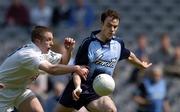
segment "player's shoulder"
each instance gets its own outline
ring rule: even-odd
[[[93,41],[95,39],[93,37],[89,36],[90,37],[86,37],[83,41],[85,43]]]
[[[84,41],[87,42],[96,40],[96,34],[97,34],[101,31],[99,30],[95,30],[97,31],[92,31],[89,37],[85,38]]]
[[[112,39],[116,41],[123,41],[122,37],[118,36],[116,36],[114,35]]]
[[[36,48],[38,47],[32,44],[27,44],[23,46],[18,50],[18,55],[23,56],[29,57],[33,57],[36,56],[41,55],[41,52],[39,48]]]
[[[113,36],[112,40],[113,39],[115,41],[119,42],[120,44],[124,44],[124,42],[122,38],[122,37],[117,36]]]
[[[92,36],[88,36],[90,37],[87,37],[83,40],[81,45],[86,45],[87,46],[88,45],[95,40],[97,40]]]

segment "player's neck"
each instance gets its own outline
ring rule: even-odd
[[[103,42],[106,42],[106,36],[101,32],[99,32],[96,36],[97,38]]]

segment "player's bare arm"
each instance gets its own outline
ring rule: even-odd
[[[72,53],[72,51],[74,48],[75,44],[75,40],[73,38],[67,37],[64,39],[64,48],[65,48],[62,54],[61,64],[68,64],[69,61]]]
[[[80,76],[77,74],[76,73],[73,73],[73,83],[74,83],[75,88],[74,91],[72,92],[73,99],[77,101],[80,98],[80,94],[82,92],[82,89],[81,89],[81,79]],[[81,69],[87,69],[88,67],[87,66],[81,66]],[[83,78],[85,81],[87,77],[86,78]],[[86,76],[87,76],[87,75]]]
[[[152,64],[153,63],[149,63],[144,61],[140,61],[133,52],[130,52],[130,56],[128,57],[128,61],[132,63],[134,65],[138,67],[138,68],[145,69],[151,66]]]
[[[45,63],[44,61],[41,65],[40,63],[39,69],[44,71],[50,74],[55,75],[59,75],[63,74],[72,73],[74,72],[81,76],[82,78],[86,79],[88,72],[89,72],[87,68],[83,68],[77,65],[73,66],[69,65],[56,64],[54,65],[50,63],[47,61]]]
[[[74,91],[72,93],[73,99],[77,101],[80,97],[80,93],[82,92],[81,85],[81,79],[79,75],[75,73],[73,75],[73,80],[75,87]]]

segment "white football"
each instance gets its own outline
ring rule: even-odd
[[[114,91],[115,87],[115,81],[114,80],[110,75],[106,74],[98,74],[100,75],[96,76],[93,82],[93,88],[96,93],[100,96],[104,96],[109,95]]]

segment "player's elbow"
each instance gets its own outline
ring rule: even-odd
[[[52,66],[48,68],[47,71],[48,73],[52,75],[56,75],[57,74],[56,70],[57,71],[56,67]]]
[[[43,64],[42,63],[39,67],[39,69],[44,71],[48,73],[53,75],[54,74],[56,73],[56,67],[54,65],[47,63]]]
[[[52,75],[56,74],[56,70],[54,66],[42,66],[39,68],[49,74],[53,74]]]

